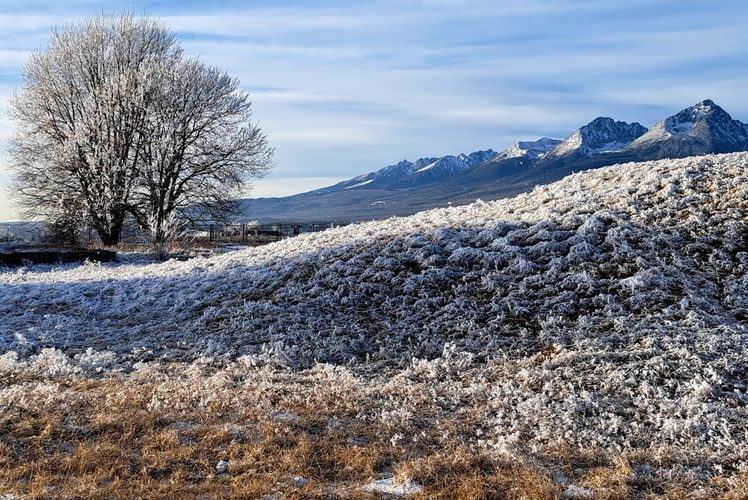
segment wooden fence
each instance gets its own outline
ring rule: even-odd
[[[276,241],[306,233],[322,231],[336,225],[329,223],[283,223],[268,225],[244,224],[231,224],[227,225],[213,224],[188,231],[185,236],[186,239],[207,241],[213,243],[230,243],[253,244]]]
[[[216,223],[203,225],[186,231],[176,239],[189,243],[224,243],[253,245],[262,244],[300,235],[306,233],[323,231],[339,224],[326,222],[314,223],[307,222],[299,223],[290,222],[260,225],[255,223],[233,224],[224,225]],[[5,224],[0,227],[0,241],[44,242],[48,240],[46,228],[42,223],[24,224]],[[123,231],[121,238],[122,243],[133,245],[147,244],[139,229],[134,226],[128,226]],[[79,246],[88,246],[100,243],[95,231],[89,227],[80,232]]]

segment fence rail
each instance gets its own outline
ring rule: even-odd
[[[339,224],[329,222],[313,223],[294,223],[259,224],[255,223],[233,224],[226,225],[217,223],[203,225],[187,230],[177,239],[189,243],[226,243],[252,245],[257,245],[280,240],[306,233],[323,231]],[[7,223],[0,226],[0,242],[7,241],[41,242],[49,240],[48,229],[43,223]],[[120,242],[133,245],[144,244],[146,240],[141,232],[135,226],[124,228]],[[100,242],[93,228],[87,227],[81,230],[79,237],[79,244],[84,246]]]
[[[207,241],[213,243],[236,243],[249,244],[268,241],[276,241],[306,233],[322,231],[336,225],[332,223],[286,223],[284,224],[261,225],[251,224],[231,224],[227,225],[213,224],[190,230],[186,234],[187,239]]]

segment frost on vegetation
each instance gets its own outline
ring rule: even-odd
[[[229,464],[228,462],[224,460],[220,460],[216,465],[215,467],[216,473],[220,474],[224,474],[228,473],[229,469]]]
[[[468,397],[481,399],[483,426],[475,439],[488,449],[539,448],[561,440],[581,446],[624,450],[652,444],[700,449],[746,461],[748,278],[748,154],[739,153],[615,166],[577,174],[511,199],[427,211],[411,216],[348,226],[206,258],[153,264],[134,263],[28,268],[0,271],[0,372],[11,373],[29,369],[52,377],[122,370],[138,375],[159,365],[178,362],[240,367],[245,370],[319,370],[342,366],[356,376],[375,378],[386,372],[399,384],[442,388],[435,396],[443,408],[458,411],[462,382],[493,367],[495,379],[478,387]],[[404,410],[384,407],[376,418],[393,426]],[[192,389],[197,404],[208,405],[211,397],[208,389]],[[176,403],[156,392],[150,405],[159,409]],[[228,382],[213,379],[208,386],[219,387]]]
[[[360,491],[367,493],[374,493],[384,495],[388,495],[396,497],[406,497],[415,495],[421,492],[422,487],[416,483],[411,481],[398,481],[397,478],[385,478],[383,479],[379,479],[361,487]]]
[[[566,488],[563,492],[562,498],[581,500],[582,499],[594,499],[595,497],[593,491],[589,489],[575,485],[571,485]]]

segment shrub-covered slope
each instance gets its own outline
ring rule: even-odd
[[[481,357],[522,355],[544,349],[585,346],[613,352],[654,345],[690,346],[711,360],[715,353],[737,356],[723,368],[733,371],[745,370],[745,357],[738,356],[748,312],[746,269],[748,265],[747,155],[736,154],[617,166],[578,174],[513,199],[427,212],[406,218],[356,225],[212,258],[155,265],[93,265],[60,268],[31,268],[0,273],[1,349],[27,356],[51,346],[85,357],[86,349],[115,353],[113,360],[186,359],[202,356],[253,356],[298,368],[320,362],[400,365],[440,354],[446,342]]]
[[[436,447],[457,440],[472,453],[550,457],[551,471],[566,449],[577,457],[586,450],[622,453],[634,468],[620,477],[633,489],[674,482],[721,489],[711,478],[743,477],[748,471],[748,220],[748,153],[737,153],[616,166],[580,173],[512,199],[420,213],[411,217],[350,226],[208,258],[158,264],[111,264],[52,267],[37,266],[0,272],[0,373],[9,380],[24,372],[50,377],[132,371],[132,376],[185,362],[227,371],[236,383],[226,393],[245,390],[249,380],[281,372],[297,381],[300,394],[321,384],[362,398],[354,419],[392,433],[392,445],[414,451],[425,438]],[[36,396],[22,385],[5,388],[3,398],[22,402]],[[211,381],[195,383],[192,391],[216,392]],[[460,431],[450,430],[445,422],[460,422]],[[152,408],[170,404],[154,397]]]

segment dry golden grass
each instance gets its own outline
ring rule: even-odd
[[[232,370],[175,365],[101,377],[66,377],[38,379],[28,373],[7,374],[0,388],[0,498],[64,499],[91,498],[263,498],[376,498],[358,488],[380,477],[391,476],[423,486],[414,498],[475,499],[561,499],[580,492],[604,499],[647,498],[692,498],[701,488],[725,499],[747,498],[748,476],[736,473],[717,478],[694,478],[687,475],[649,478],[637,476],[635,466],[664,460],[643,449],[636,454],[607,456],[605,451],[573,450],[563,444],[536,453],[478,450],[471,442],[476,418],[469,401],[447,420],[415,386],[398,395],[394,387],[384,388],[335,370],[295,373],[266,369]],[[385,398],[403,398],[403,404],[412,407],[411,417],[402,421],[372,418],[380,410],[375,393]],[[228,472],[220,474],[215,467],[221,459],[228,463]]]

